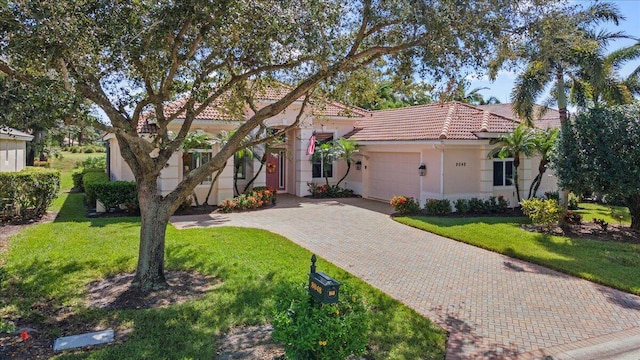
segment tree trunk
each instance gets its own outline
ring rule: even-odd
[[[351,162],[349,161],[347,161],[347,170],[344,176],[337,182],[336,186],[339,186],[342,181],[346,178],[349,173],[351,166]]]
[[[243,192],[246,192],[250,186],[254,183],[258,176],[261,172],[267,160],[267,154],[266,150],[263,156],[260,161],[260,166],[253,176],[245,186]]]
[[[631,217],[631,229],[640,230],[640,195],[636,195],[626,199],[626,203],[630,213]]]
[[[561,126],[565,125],[568,121],[567,104],[567,100],[565,92],[564,74],[563,70],[560,66],[556,71],[557,89],[556,88],[557,95],[557,100],[559,115],[559,119]],[[565,217],[567,213],[568,207],[569,189],[560,189],[560,206],[561,212],[559,222],[561,226],[565,224]]]
[[[516,195],[518,204],[519,205],[521,201],[521,199],[519,191],[519,187],[518,180],[519,182],[518,175],[518,168],[519,167],[515,166],[515,160],[514,163],[514,183],[516,191]]]
[[[139,288],[143,291],[148,291],[156,289],[165,288],[167,285],[164,273],[164,254],[166,230],[171,212],[170,203],[163,203],[160,196],[157,193],[157,182],[154,177],[153,179],[142,179],[138,181],[138,192],[141,215],[141,222],[139,256],[133,286]]]
[[[535,197],[535,193],[536,193],[539,186],[541,177],[541,173],[538,173],[531,183],[527,199],[531,199]]]

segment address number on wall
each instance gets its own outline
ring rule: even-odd
[[[466,162],[456,162],[455,166],[458,167],[462,167],[466,166]]]

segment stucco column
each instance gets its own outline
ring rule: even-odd
[[[493,160],[486,157],[489,151],[489,146],[482,146],[479,153],[480,161],[480,191],[487,196],[493,196]]]
[[[227,162],[224,168],[217,181],[217,204],[221,203],[224,199],[231,199],[234,197],[233,180],[234,169],[233,164],[233,157],[227,161]]]
[[[295,175],[295,195],[300,197],[310,195],[308,188],[307,183],[312,181],[312,172],[311,155],[307,155],[307,148],[309,144],[309,139],[313,133],[313,128],[301,128],[296,132],[295,141],[294,157]]]

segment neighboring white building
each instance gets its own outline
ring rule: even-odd
[[[33,136],[24,132],[10,128],[0,128],[0,172],[14,172],[23,170],[26,165],[26,144],[33,139]]]

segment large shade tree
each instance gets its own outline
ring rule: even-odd
[[[569,125],[562,129],[556,166],[563,187],[579,192],[592,191],[615,198],[621,198],[629,209],[632,220],[631,228],[640,230],[640,102],[628,105],[622,105],[609,108],[594,108],[578,114]]]
[[[451,0],[327,1],[264,0],[260,1],[216,1],[190,0],[165,2],[151,1],[91,0],[38,2],[23,0],[6,2],[0,8],[0,71],[22,84],[38,84],[41,79],[53,82],[58,90],[78,99],[90,101],[103,111],[109,121],[93,125],[116,135],[122,156],[134,174],[141,211],[140,248],[134,284],[143,290],[166,286],[164,274],[165,235],[169,217],[201,181],[226,165],[226,161],[242,147],[251,146],[243,140],[267,119],[280,113],[298,99],[309,100],[311,94],[319,85],[338,79],[349,81],[349,74],[364,67],[384,64],[385,68],[410,78],[416,70],[436,78],[463,68],[483,66],[488,54],[497,51],[494,44],[522,29],[525,22],[544,10],[542,1],[524,5],[510,0],[472,0],[463,2]],[[237,118],[245,114],[244,121],[209,162],[189,172],[170,194],[158,194],[158,177],[174,152],[180,149],[195,117],[213,103]],[[274,84],[275,79],[291,85],[280,99],[258,108],[253,96],[261,88]],[[138,125],[151,112],[158,130],[151,139],[139,136]],[[172,135],[166,126],[178,117],[183,119],[180,130]],[[183,99],[178,108],[166,106],[178,98]],[[255,141],[269,141],[266,136]]]

